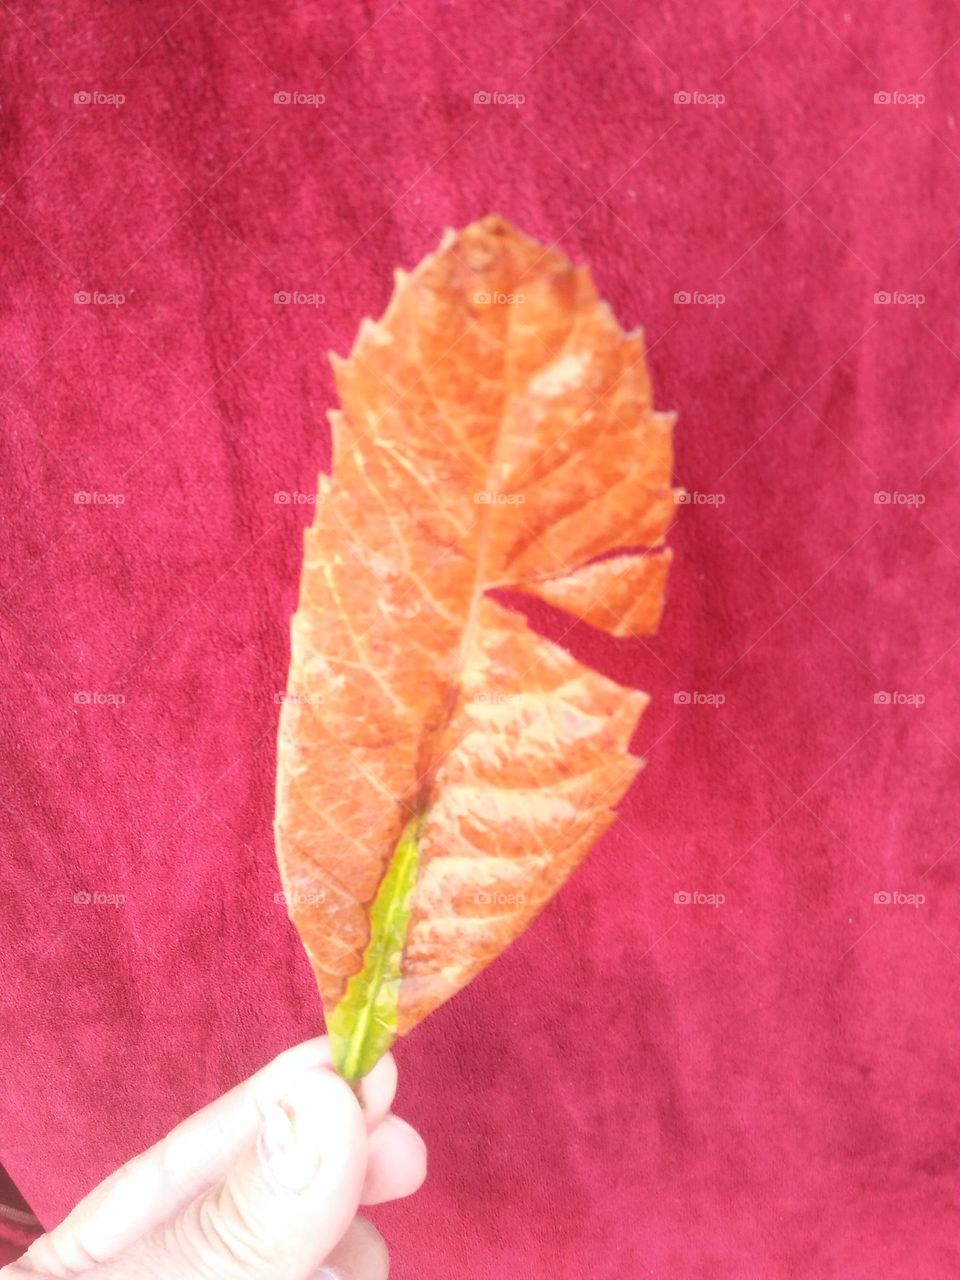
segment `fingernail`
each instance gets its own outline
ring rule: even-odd
[[[261,1162],[272,1180],[287,1190],[299,1193],[306,1189],[318,1172],[322,1158],[318,1148],[317,1135],[298,1113],[295,1097],[283,1100],[270,1109],[261,1132],[258,1145]]]
[[[315,1273],[315,1280],[350,1280],[345,1272],[337,1268],[324,1267]]]

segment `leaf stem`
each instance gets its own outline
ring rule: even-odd
[[[370,936],[362,968],[351,978],[343,997],[334,1010],[328,1023],[335,1066],[344,1079],[354,1085],[367,1074],[389,1048],[397,1034],[399,987],[403,977],[402,964],[410,915],[412,893],[417,881],[420,865],[420,845],[425,815],[415,815],[404,828],[370,910]]]

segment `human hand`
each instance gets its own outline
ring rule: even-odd
[[[81,1274],[88,1280],[385,1280],[390,1270],[386,1246],[373,1225],[356,1215],[357,1207],[408,1196],[420,1186],[426,1174],[426,1148],[416,1131],[389,1112],[396,1088],[396,1066],[388,1054],[361,1084],[362,1107],[346,1084],[332,1072],[328,1040],[315,1038],[282,1054],[261,1071],[176,1127],[159,1143],[118,1170],[86,1197],[57,1228],[38,1239],[20,1260],[0,1270],[0,1280],[68,1280]]]

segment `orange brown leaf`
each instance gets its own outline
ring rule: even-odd
[[[491,216],[447,238],[412,274],[398,273],[395,293],[381,322],[364,322],[350,358],[333,360],[343,412],[333,414],[334,478],[322,477],[315,520],[307,532],[299,604],[292,623],[292,659],[280,726],[276,829],[279,863],[291,913],[310,958],[335,1038],[349,1036],[360,1014],[377,1027],[378,1043],[344,1074],[361,1075],[377,1053],[465,985],[530,923],[613,820],[613,811],[641,765],[628,746],[647,698],[587,668],[489,594],[503,587],[540,599],[614,636],[647,635],[659,625],[669,560],[663,541],[673,513],[671,416],[654,412],[641,335],[624,335],[585,271]]]

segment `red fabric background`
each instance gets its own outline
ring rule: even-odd
[[[401,1279],[787,1277],[924,1280],[958,1274],[959,1080],[954,1023],[960,987],[957,899],[958,465],[958,17],[947,3],[642,3],[242,3],[238,0],[31,4],[3,4],[2,190],[2,716],[3,962],[0,1158],[47,1225],[121,1161],[322,1022],[310,974],[276,893],[271,827],[275,732],[307,507],[274,502],[276,492],[310,493],[328,458],[329,348],[345,353],[362,316],[383,311],[394,265],[413,266],[449,226],[495,211],[589,265],[624,325],[646,325],[660,408],[679,408],[677,479],[705,500],[681,510],[672,540],[678,554],[663,633],[651,643],[607,641],[575,626],[563,643],[654,698],[636,745],[650,758],[614,830],[526,938],[400,1048],[400,1109],[427,1136],[433,1167],[420,1196],[377,1213]],[[322,306],[274,305],[278,290],[324,293]],[[275,104],[278,90],[325,94],[323,106]],[[875,304],[878,290],[924,294],[923,305]],[[74,303],[80,290],[125,294],[120,306]],[[77,91],[126,95],[122,106],[73,103]],[[474,103],[476,91],[526,95],[522,106]],[[76,892],[125,894],[123,906],[74,903]],[[923,93],[923,105],[874,103],[875,92]],[[675,303],[681,290],[726,296],[721,306]],[[721,906],[676,903],[682,891],[725,895]],[[925,896],[921,906],[874,903],[881,891]],[[123,504],[76,504],[75,493],[122,494]],[[725,95],[721,105],[673,100],[678,92]],[[875,502],[875,492],[924,495],[925,503]],[[124,695],[123,705],[76,701],[77,693]],[[926,702],[875,702],[877,692],[924,695]],[[723,705],[675,699],[692,692],[723,695]]]

